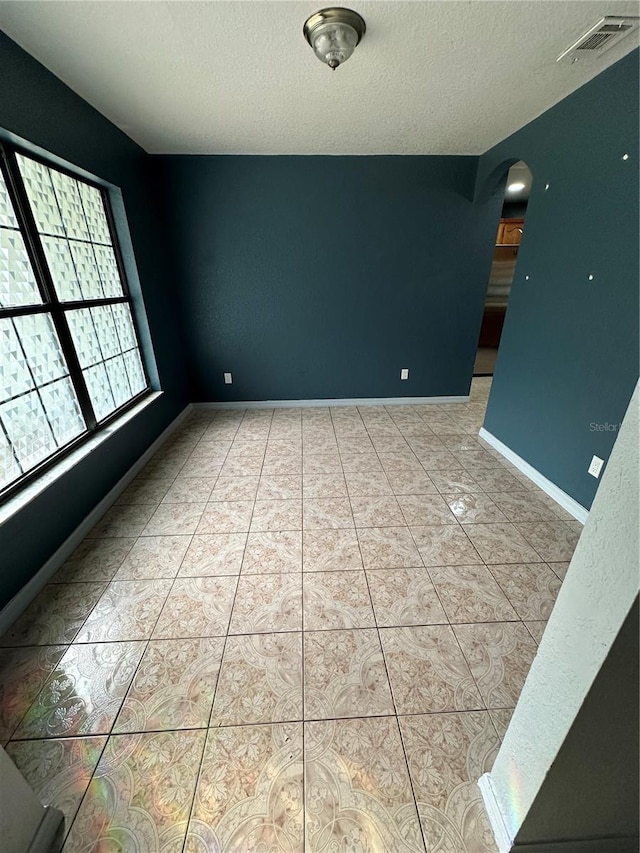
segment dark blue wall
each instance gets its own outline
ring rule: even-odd
[[[0,32],[0,141],[22,139],[122,189],[123,197],[155,351],[160,384],[165,394],[71,471],[0,528],[0,550],[2,566],[0,573],[0,607],[28,581],[184,406],[186,397],[182,384],[181,342],[176,325],[175,284],[166,250],[168,243],[163,221],[155,215],[147,165],[148,157],[138,146],[8,38]]]
[[[473,205],[477,157],[228,156],[185,156],[162,158],[176,244],[186,337],[189,342],[190,394],[198,401],[461,395],[468,393],[501,201]],[[223,371],[233,372],[234,385],[223,385]],[[399,380],[402,367],[410,368],[409,381]]]
[[[616,436],[615,431],[593,431],[591,425],[621,422],[638,377],[639,272],[638,267],[638,50],[634,52],[481,157],[477,187],[481,198],[514,160],[524,159],[533,172],[533,185],[485,423],[488,430],[585,507],[590,507],[598,482],[586,472],[593,454],[607,460]]]

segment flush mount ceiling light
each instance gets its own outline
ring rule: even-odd
[[[508,185],[508,190],[512,192],[517,192],[523,190],[525,187],[525,183],[521,182],[513,182]]]
[[[308,18],[304,25],[303,32],[306,39],[313,49],[316,56],[333,70],[346,61],[352,54],[355,48],[365,34],[366,26],[363,17],[349,9],[337,7],[332,7],[321,10]]]

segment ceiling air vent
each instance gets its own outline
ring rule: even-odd
[[[638,29],[640,18],[632,16],[623,17],[611,16],[606,16],[593,26],[558,57],[557,61],[566,61],[570,63],[574,63],[584,58],[597,57],[630,33]]]

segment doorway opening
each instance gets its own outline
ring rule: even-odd
[[[527,206],[532,184],[532,173],[524,161],[519,161],[509,168],[502,210],[497,233],[478,346],[474,367],[474,376],[493,376],[511,288],[515,271],[519,248],[524,230]]]

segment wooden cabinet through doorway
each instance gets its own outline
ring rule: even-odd
[[[521,240],[524,224],[524,218],[520,219],[501,219],[499,225],[496,241],[496,245],[519,245]]]

